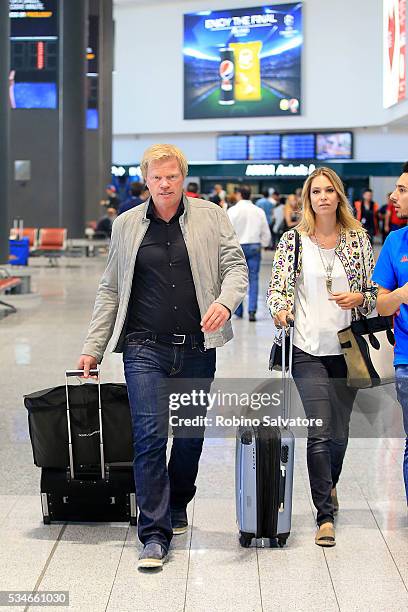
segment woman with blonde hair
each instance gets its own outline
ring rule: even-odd
[[[336,487],[340,474],[348,440],[349,422],[356,392],[346,385],[347,371],[337,335],[339,330],[348,326],[350,322],[370,313],[375,307],[377,291],[371,280],[374,263],[371,243],[360,222],[353,217],[341,180],[333,170],[323,167],[315,170],[305,181],[302,192],[302,217],[297,227],[286,232],[279,242],[274,260],[267,302],[277,327],[286,327],[288,317],[294,317],[294,343],[292,373],[310,425],[308,429],[307,459],[312,498],[317,511],[318,530],[315,537],[316,544],[323,546],[335,546],[334,515],[338,510],[338,504]],[[311,419],[321,419],[323,426],[313,426]]]

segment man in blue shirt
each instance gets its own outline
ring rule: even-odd
[[[274,208],[276,203],[272,196],[275,191],[273,188],[262,190],[262,197],[256,201],[256,205],[264,210],[265,214],[267,218],[268,225],[271,233],[271,242],[273,247],[273,235],[274,213]]]
[[[256,203],[257,206],[263,209],[267,217],[268,225],[271,225],[273,221],[273,211],[275,203],[270,196],[272,195],[273,189],[267,189],[262,191],[262,195],[263,197],[257,200]]]
[[[406,493],[408,503],[408,226],[390,233],[385,242],[374,271],[373,279],[379,286],[377,305],[378,314],[386,316],[394,315],[394,332],[395,336],[394,363],[396,375],[396,386],[398,399],[402,407],[406,440],[403,467]],[[403,166],[402,173],[397,182],[395,190],[390,197],[399,218],[408,218],[408,161]]]
[[[130,197],[126,200],[120,205],[118,214],[121,214],[144,202],[144,201],[141,197],[144,188],[142,184],[138,182],[133,182],[130,187]]]

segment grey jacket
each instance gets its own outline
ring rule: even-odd
[[[221,303],[233,313],[246,294],[248,279],[246,261],[239,243],[228,217],[220,207],[206,200],[184,197],[185,212],[178,218],[188,254],[200,312],[202,318],[213,301]],[[93,314],[82,353],[93,356],[100,362],[111,338],[111,352],[121,352],[123,347],[126,319],[137,253],[150,223],[146,216],[149,200],[119,216],[113,223],[110,249],[106,268],[98,287]],[[205,348],[221,347],[233,337],[231,322],[227,321],[223,328],[215,332],[205,334]]]

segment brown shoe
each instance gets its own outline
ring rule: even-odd
[[[331,499],[333,506],[333,513],[336,514],[338,513],[339,509],[339,504],[338,500],[336,487],[334,487],[331,491]]]
[[[336,542],[335,541],[335,533],[334,526],[332,522],[326,522],[320,525],[315,537],[315,543],[320,546],[325,547],[330,547],[335,546]]]

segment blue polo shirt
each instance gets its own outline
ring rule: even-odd
[[[408,227],[404,227],[389,234],[383,246],[373,274],[373,281],[382,287],[391,291],[403,286],[408,280]],[[408,305],[402,304],[400,308],[400,314],[394,317],[394,333],[395,337],[394,358],[394,365],[408,364]]]
[[[269,199],[265,198],[260,199],[255,202],[257,206],[263,209],[266,215],[268,224],[270,225],[272,224],[273,216],[273,211],[274,205]]]

